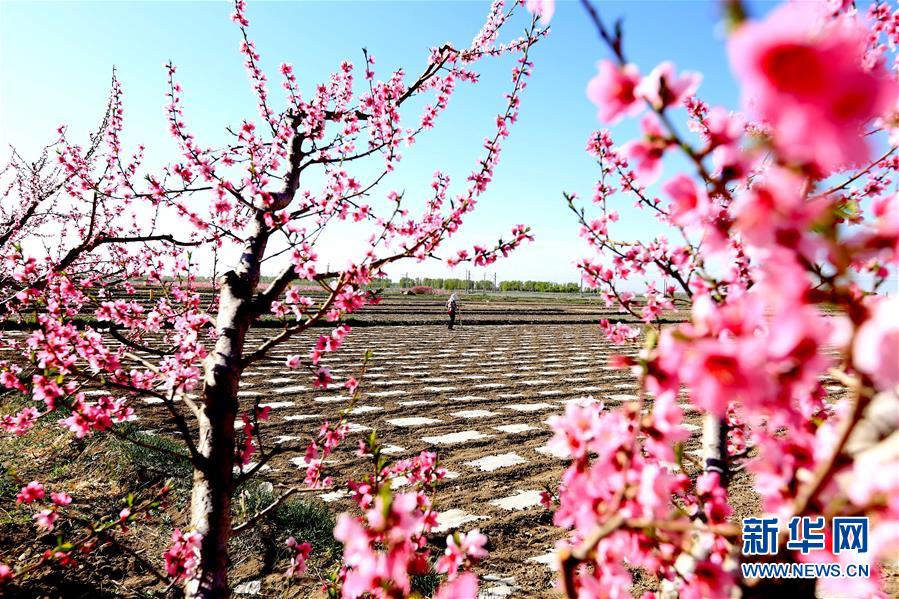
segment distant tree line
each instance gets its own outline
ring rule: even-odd
[[[466,290],[495,291],[494,282],[486,280],[469,280],[458,278],[401,277],[398,282],[399,288],[409,288],[417,286],[426,286],[434,289],[451,290]]]
[[[556,283],[544,281],[538,281],[528,280],[524,281],[516,280],[502,281],[499,285],[500,291],[515,291],[538,292],[565,293],[575,293],[580,291],[580,286],[576,283]]]

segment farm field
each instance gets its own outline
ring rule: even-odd
[[[542,490],[556,488],[566,463],[553,455],[546,446],[552,434],[547,420],[571,402],[600,401],[610,410],[637,400],[636,381],[629,372],[609,367],[609,357],[615,354],[637,355],[637,346],[610,346],[595,323],[600,319],[621,317],[594,302],[586,304],[531,298],[526,301],[463,301],[462,324],[450,332],[443,324],[442,296],[416,297],[389,296],[367,323],[352,331],[341,350],[322,359],[336,379],[328,390],[313,388],[309,373],[285,368],[285,356],[309,351],[309,335],[291,340],[245,371],[239,393],[241,412],[250,411],[255,403],[272,408],[261,439],[263,444],[305,443],[324,419],[336,420],[350,400],[339,384],[349,376],[359,376],[365,351],[374,351],[363,378],[361,399],[349,415],[350,435],[326,464],[325,474],[335,479],[335,487],[303,498],[332,515],[357,509],[342,482],[370,472],[370,459],[358,456],[358,442],[375,430],[390,460],[408,458],[424,450],[435,451],[448,473],[434,497],[439,514],[438,527],[429,539],[438,553],[450,531],[479,528],[489,539],[490,556],[478,566],[482,597],[554,597],[551,551],[564,532],[552,525],[552,514],[539,503]],[[240,590],[265,596],[280,595],[284,577],[251,551],[235,553],[234,585]],[[300,451],[275,457],[260,474],[275,493],[303,481],[306,459]],[[163,407],[137,397],[133,403],[142,431],[157,437],[167,437],[174,429]],[[746,472],[736,472],[730,486],[736,519],[759,509]],[[687,422],[694,436],[684,445],[688,458],[699,453],[700,417],[687,411]],[[253,347],[275,332],[264,328],[253,331],[247,345]],[[303,596],[316,591],[317,584],[295,585],[289,595]],[[390,319],[408,318],[411,313],[427,324],[404,324]],[[135,575],[134,584],[153,586],[154,580]],[[655,581],[638,579],[641,588],[655,588]],[[175,523],[184,513],[177,510],[169,515]]]
[[[474,326],[451,331],[434,326],[374,327],[354,331],[342,352],[327,363],[336,377],[351,376],[358,368],[358,357],[367,347],[379,346],[365,376],[363,397],[350,416],[351,437],[336,455],[328,471],[339,481],[363,473],[364,466],[355,454],[356,439],[375,428],[391,458],[407,458],[423,450],[434,450],[449,473],[435,497],[439,511],[437,538],[455,529],[479,528],[490,540],[491,556],[480,566],[486,592],[500,596],[515,589],[529,596],[549,594],[553,576],[546,563],[559,531],[552,526],[550,514],[540,506],[540,491],[557,484],[564,464],[547,451],[546,445],[551,435],[546,420],[563,409],[565,403],[592,396],[613,407],[637,397],[629,375],[611,371],[605,363],[611,352],[591,325],[535,326]],[[261,393],[273,410],[273,442],[286,442],[326,416],[335,417],[346,399],[338,393],[310,389],[302,377],[284,377],[281,365],[275,361],[251,370],[240,393],[249,404]],[[289,484],[302,474],[304,456],[284,456],[265,476],[275,484]],[[334,509],[353,509],[348,495],[336,490],[318,497]]]
[[[567,402],[598,400],[611,409],[637,398],[634,380],[629,373],[610,369],[607,358],[622,348],[611,348],[594,324],[536,325],[483,325],[473,319],[452,331],[437,325],[362,327],[352,332],[340,352],[326,356],[323,364],[331,369],[337,383],[359,372],[364,350],[377,348],[364,376],[362,399],[350,415],[350,434],[327,466],[326,472],[337,482],[364,475],[370,462],[356,454],[357,441],[375,428],[391,460],[409,457],[423,450],[435,450],[448,473],[434,498],[441,513],[432,541],[439,548],[449,531],[479,528],[490,540],[490,555],[479,568],[484,596],[553,596],[550,552],[562,531],[552,526],[551,514],[540,505],[540,491],[557,486],[564,464],[545,447],[551,436],[547,418],[562,411]],[[308,439],[324,418],[335,420],[349,399],[333,384],[331,390],[313,389],[308,374],[284,368],[284,356],[307,349],[307,337],[280,347],[268,360],[254,364],[244,375],[239,394],[244,412],[256,402],[273,409],[268,423],[263,428],[263,443],[288,443]],[[302,481],[306,463],[303,454],[275,457],[261,476],[277,490]],[[170,424],[162,407],[135,400],[140,426],[158,436],[170,432]],[[348,492],[338,487],[313,497],[333,513],[355,509]],[[259,580],[258,561],[251,560],[234,571],[249,583]],[[274,572],[261,588],[279,584],[283,577]],[[530,306],[515,313],[522,319],[535,317]],[[260,342],[270,331],[256,331],[249,345]],[[571,316],[567,305],[548,308]],[[688,451],[698,449],[697,436],[687,446]],[[698,431],[698,420],[690,425]]]
[[[389,293],[381,304],[365,309],[341,350],[322,359],[336,380],[329,390],[313,389],[309,372],[286,369],[285,356],[308,353],[314,335],[296,337],[244,372],[239,393],[241,412],[250,411],[256,402],[273,410],[262,430],[262,444],[305,443],[325,419],[336,420],[349,400],[339,385],[349,376],[359,376],[365,350],[374,351],[362,382],[363,396],[349,417],[350,435],[327,464],[326,473],[339,483],[366,475],[371,461],[357,456],[358,441],[375,429],[391,461],[413,456],[423,450],[434,450],[448,473],[434,498],[441,515],[431,540],[438,553],[450,531],[478,528],[489,537],[490,556],[479,568],[484,596],[552,596],[553,573],[547,562],[561,531],[552,525],[551,513],[540,505],[540,491],[557,486],[565,463],[548,452],[549,417],[562,411],[567,402],[598,399],[611,408],[636,398],[633,378],[628,373],[609,369],[607,361],[613,352],[596,325],[600,318],[622,318],[592,297],[543,297],[534,295],[471,297],[461,294],[461,321],[452,332],[445,327],[444,295],[410,297]],[[262,596],[280,595],[283,578],[279,570],[266,567],[258,555],[237,550],[233,584],[247,583],[243,590],[255,591],[259,582]],[[275,491],[303,482],[306,460],[301,452],[275,457],[260,475]],[[132,400],[141,432],[159,439],[174,438],[174,425],[159,400]],[[303,497],[333,514],[357,509],[344,486]],[[141,595],[157,584],[138,567],[112,559],[110,567]],[[161,553],[167,540],[161,530],[143,531],[135,539],[148,556]],[[182,487],[167,516],[175,526],[185,517],[189,491]],[[78,462],[91,462],[107,450],[97,438],[83,442]],[[66,433],[50,425],[47,440],[36,445],[59,448],[71,442]],[[87,493],[113,499],[119,489],[105,482],[91,481]],[[6,463],[15,464],[20,445],[5,439],[2,449]],[[246,347],[254,347],[277,330],[265,327],[252,332]],[[19,475],[38,477],[42,466],[33,462]],[[71,483],[65,473],[42,473],[62,485]],[[317,585],[298,586],[299,597],[314,591]],[[28,332],[9,330],[6,335],[19,338]],[[110,575],[92,573],[93,583]],[[15,524],[4,522],[4,531]]]
[[[338,381],[358,373],[364,350],[377,347],[364,378],[362,399],[350,415],[350,435],[328,465],[327,471],[337,482],[365,474],[369,462],[356,454],[357,441],[375,428],[390,459],[403,459],[424,450],[436,451],[448,474],[434,498],[441,513],[434,541],[438,545],[451,530],[478,528],[490,538],[490,556],[480,567],[485,596],[553,596],[550,554],[562,531],[552,526],[551,514],[540,505],[540,491],[557,486],[564,464],[545,447],[552,434],[546,420],[563,410],[566,402],[599,400],[612,409],[637,398],[631,374],[609,368],[608,359],[614,352],[594,325],[464,325],[451,331],[439,326],[370,326],[353,331],[341,351],[323,360]],[[262,442],[287,443],[305,438],[324,418],[336,419],[349,398],[337,391],[313,390],[307,375],[284,370],[282,358],[301,348],[284,346],[269,360],[247,370],[239,395],[246,410],[256,402],[273,410]],[[278,487],[296,484],[303,476],[306,464],[304,455],[285,455],[274,459],[262,477]],[[336,512],[355,508],[348,492],[337,489],[316,497]],[[698,435],[686,446],[689,451],[698,449]],[[698,418],[690,426],[698,432]]]

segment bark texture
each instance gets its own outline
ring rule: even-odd
[[[706,472],[719,472],[721,479],[722,485],[726,486],[729,473],[727,447],[727,421],[711,414],[706,413],[703,418],[702,443],[703,465]]]
[[[247,333],[256,316],[253,296],[260,277],[260,266],[267,242],[267,233],[260,213],[257,217],[237,268],[225,274],[222,280],[217,321],[217,338],[214,350],[207,358],[205,365],[203,393],[199,425],[198,451],[201,459],[194,467],[191,501],[191,528],[203,535],[197,576],[185,585],[186,595],[191,598],[216,599],[230,596],[228,544],[232,535],[231,500],[233,489],[233,468],[235,464],[235,420],[238,416],[237,394],[242,368],[241,362]]]

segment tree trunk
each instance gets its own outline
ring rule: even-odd
[[[254,319],[253,294],[259,281],[260,265],[267,241],[267,236],[260,212],[255,222],[238,268],[223,275],[217,319],[217,339],[214,350],[206,359],[201,413],[199,417],[198,451],[202,462],[195,464],[191,501],[191,528],[203,535],[197,575],[185,584],[185,594],[190,598],[219,599],[230,595],[228,576],[229,561],[228,544],[232,534],[231,503],[235,457],[235,422],[239,409],[237,394],[241,373],[241,363],[247,332]]]
[[[195,467],[191,500],[191,528],[203,535],[200,551],[200,562],[196,577],[188,582],[185,593],[189,597],[220,598],[229,596],[228,574],[228,542],[231,535],[231,497],[232,471],[234,459],[234,422],[237,412],[236,392],[232,394],[229,389],[232,385],[227,371],[215,377],[222,386],[208,387],[204,394],[203,408],[200,417],[198,449],[205,462]]]
[[[707,413],[703,415],[702,445],[703,465],[706,472],[718,472],[720,476],[722,485],[726,487],[729,474],[727,446],[727,433],[728,427],[726,419],[719,418],[712,414]]]

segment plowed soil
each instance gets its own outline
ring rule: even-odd
[[[434,498],[442,515],[432,540],[438,552],[450,530],[478,528],[489,537],[489,557],[478,566],[483,597],[554,597],[550,552],[564,532],[552,526],[552,515],[539,504],[540,490],[556,487],[566,464],[545,449],[551,434],[547,418],[563,411],[567,402],[599,400],[610,410],[636,399],[635,379],[627,372],[610,368],[608,360],[614,353],[636,354],[637,347],[610,347],[596,325],[599,319],[621,317],[591,299],[562,302],[544,298],[468,302],[464,296],[461,325],[450,331],[444,325],[443,297],[411,298],[394,296],[360,320],[341,350],[322,360],[336,378],[332,389],[313,389],[309,375],[285,368],[285,356],[307,353],[314,337],[307,336],[278,347],[270,357],[247,368],[239,390],[242,410],[250,410],[255,403],[272,406],[271,416],[263,428],[263,444],[301,444],[315,434],[323,418],[335,420],[349,402],[339,386],[347,377],[358,376],[366,349],[374,351],[362,387],[362,398],[350,416],[350,436],[327,464],[327,474],[340,483],[368,472],[369,463],[357,455],[358,440],[375,429],[391,459],[410,457],[423,450],[435,450],[449,474]],[[275,458],[260,475],[278,490],[302,483],[305,471],[304,456],[300,451]],[[759,510],[747,473],[736,472],[729,489],[735,509],[734,520]],[[136,398],[134,403],[141,427],[160,435],[172,429],[162,407]],[[260,596],[279,596],[284,580],[274,574],[260,578],[251,561],[237,567],[235,584],[260,580]],[[343,486],[312,496],[333,513],[356,510]],[[688,454],[699,450],[699,416],[688,411],[687,420],[694,434],[685,447]],[[276,332],[262,327],[251,334],[250,347]],[[316,586],[300,586],[298,596],[313,595]]]

